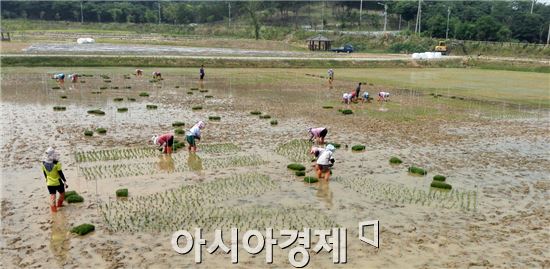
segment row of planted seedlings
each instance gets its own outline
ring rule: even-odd
[[[344,178],[336,177],[331,181],[340,183],[345,187],[371,198],[382,199],[392,202],[407,204],[415,204],[439,208],[450,208],[468,210],[476,210],[477,202],[477,191],[460,191],[456,190],[446,191],[442,191],[432,188],[428,190],[408,187],[402,184],[381,182],[368,178]]]
[[[87,151],[75,152],[75,160],[78,162],[87,162],[102,161],[121,160],[130,159],[147,158],[151,157],[158,156],[158,152],[153,148],[149,147],[145,148],[134,148],[112,149],[108,149]]]
[[[240,201],[248,198],[252,201],[266,192],[279,190],[280,185],[264,175],[253,173],[247,173],[199,184],[188,185],[151,195],[131,197],[124,201],[111,201],[100,205],[101,215],[111,232],[149,232],[172,231],[180,229],[188,229],[192,227],[200,227],[208,231],[216,229],[228,229],[235,227],[245,230],[254,228],[261,229],[269,226],[278,229],[288,228],[295,229],[300,229],[304,227],[319,228],[336,227],[335,223],[319,211],[310,207],[284,207],[271,204],[268,208],[251,203],[243,205]],[[230,203],[238,203],[239,205],[231,207]]]

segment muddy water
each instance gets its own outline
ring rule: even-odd
[[[546,267],[550,263],[546,247],[550,243],[549,166],[548,114],[538,111],[503,111],[485,103],[437,98],[417,92],[393,89],[391,102],[342,105],[339,101],[342,90],[353,88],[355,81],[336,81],[331,90],[324,80],[310,78],[295,70],[271,72],[258,71],[258,76],[251,76],[252,70],[233,71],[229,76],[209,73],[206,81],[200,84],[192,73],[166,70],[163,82],[151,83],[147,77],[123,79],[130,70],[109,70],[110,83],[99,77],[101,69],[80,70],[95,76],[82,78],[86,83],[66,83],[62,89],[43,72],[30,70],[28,74],[5,74],[2,78],[2,148],[3,162],[2,185],[2,254],[8,267],[171,267],[194,266],[193,255],[178,255],[170,247],[170,235],[178,225],[225,228],[235,226],[242,229],[272,226],[275,230],[292,227],[329,228],[336,225],[348,228],[348,268],[425,267]],[[295,157],[303,160],[308,175],[315,175],[300,147],[279,150],[286,143],[305,143],[307,127],[325,126],[330,130],[327,140],[343,144],[335,153],[336,161],[331,182],[308,184],[285,168]],[[60,151],[70,187],[85,198],[85,203],[68,205],[53,217],[46,206],[49,200],[39,168],[41,152],[51,144]],[[196,120],[207,120],[207,125],[197,155],[189,154],[183,149],[169,157],[142,152],[152,135],[174,130],[172,122],[183,121],[187,130]],[[356,227],[359,221],[380,219],[380,250],[359,242]],[[240,267],[266,267],[263,253],[254,257],[239,250]],[[230,256],[204,254],[203,267],[221,268],[230,265]],[[431,177],[436,174],[445,174],[454,191],[444,192],[430,189]],[[310,268],[332,268],[330,253],[311,254]],[[94,233],[80,238],[67,232],[71,227],[85,222],[97,225]],[[288,267],[288,251],[275,248],[274,267]],[[76,160],[76,153],[89,154],[99,150],[108,150],[110,158]],[[153,222],[135,222],[124,212],[139,212],[133,215],[158,214]],[[409,165],[424,167],[429,171],[428,176],[416,177],[406,173]],[[126,200],[117,200],[113,193],[120,188],[128,188],[131,196]],[[107,128],[106,135],[83,136],[83,131]],[[399,156],[405,163],[395,166],[388,164],[390,156]],[[261,119],[249,113],[254,110],[269,114],[271,119]],[[349,149],[356,144],[367,145],[366,151],[355,153]],[[102,109],[105,116],[87,114],[89,109]],[[336,110],[349,107],[355,114],[343,115]],[[208,121],[208,116],[220,116],[222,121]],[[55,105],[67,107],[65,111],[53,111]],[[146,104],[158,105],[157,110],[147,110]],[[117,113],[118,107],[127,107],[129,112]],[[132,158],[122,152],[136,149]],[[150,97],[139,97],[140,92],[148,92]],[[278,125],[269,125],[272,119],[278,119]],[[333,105],[334,109],[323,109],[322,105]],[[381,86],[372,86],[369,91],[374,92]],[[207,231],[205,237],[210,240],[213,234]]]

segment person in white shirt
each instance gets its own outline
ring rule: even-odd
[[[331,168],[333,165],[335,161],[333,154],[335,150],[335,148],[332,144],[328,144],[325,149],[320,153],[316,163],[316,171],[318,179],[321,180],[323,177],[324,179],[327,183],[330,177]]]
[[[383,91],[378,93],[378,101],[388,101],[389,99],[390,93],[388,92],[383,92]]]

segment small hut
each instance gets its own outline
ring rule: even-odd
[[[4,31],[4,29],[0,28],[1,41],[11,41],[11,39],[10,32]]]
[[[321,51],[327,51],[331,49],[331,40],[319,34],[319,35],[307,39],[308,45],[309,50],[314,51],[318,50]]]

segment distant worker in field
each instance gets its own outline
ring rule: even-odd
[[[317,128],[308,128],[308,133],[309,133],[311,137],[309,139],[310,142],[314,140],[315,139],[318,144],[324,144],[324,140],[326,136],[328,133],[328,129],[324,127],[321,127]]]
[[[344,93],[342,97],[342,102],[346,104],[350,104],[352,98],[352,94],[350,93]]]
[[[334,70],[332,69],[330,69],[327,71],[329,83],[332,84],[332,83],[334,79]]]
[[[203,80],[205,75],[204,65],[201,65],[201,67],[199,71],[200,80]]]
[[[50,206],[51,212],[57,212],[57,208],[63,206],[63,202],[65,197],[65,189],[69,187],[66,183],[66,179],[62,171],[59,154],[51,147],[50,147],[45,151],[45,155],[41,166],[46,182],[47,186],[50,196]],[[56,193],[59,192],[59,198],[56,202]]]
[[[162,79],[162,74],[160,72],[156,71],[152,73],[153,80],[154,79],[160,79],[158,80]]]
[[[54,74],[52,78],[55,79],[62,87],[64,84],[65,74],[63,73],[56,73],[58,74]]]
[[[170,133],[168,133],[158,136],[156,135],[152,137],[152,141],[154,145],[162,147],[162,152],[167,154],[171,154],[172,153],[172,149],[174,142],[174,135]]]
[[[325,149],[321,147],[317,147],[313,146],[310,151],[310,154],[314,156],[314,160],[312,161],[316,161],[321,153],[325,150]]]
[[[69,79],[70,79],[72,83],[77,83],[78,81],[79,75],[76,73],[71,74],[69,75]]]
[[[370,98],[369,100],[370,97],[368,92],[366,90],[363,94],[362,99],[363,104],[365,102],[370,102]]]
[[[189,144],[188,148],[189,152],[195,152],[197,151],[196,140],[200,141],[201,137],[201,130],[205,127],[205,123],[203,121],[199,121],[188,131],[186,133],[186,140]]]
[[[383,91],[378,93],[378,101],[389,101],[390,94],[389,92],[385,92]]]
[[[362,83],[360,82],[359,82],[355,90],[355,93],[354,98],[358,98],[357,99],[361,96],[359,95],[360,93]]]
[[[135,75],[138,77],[142,77],[143,73],[143,70],[141,69],[136,69],[135,71]]]
[[[331,168],[333,165],[335,161],[333,154],[335,150],[335,148],[332,144],[328,144],[325,149],[320,154],[316,162],[316,171],[318,179],[321,180],[323,177],[325,181],[328,181],[330,177]]]

